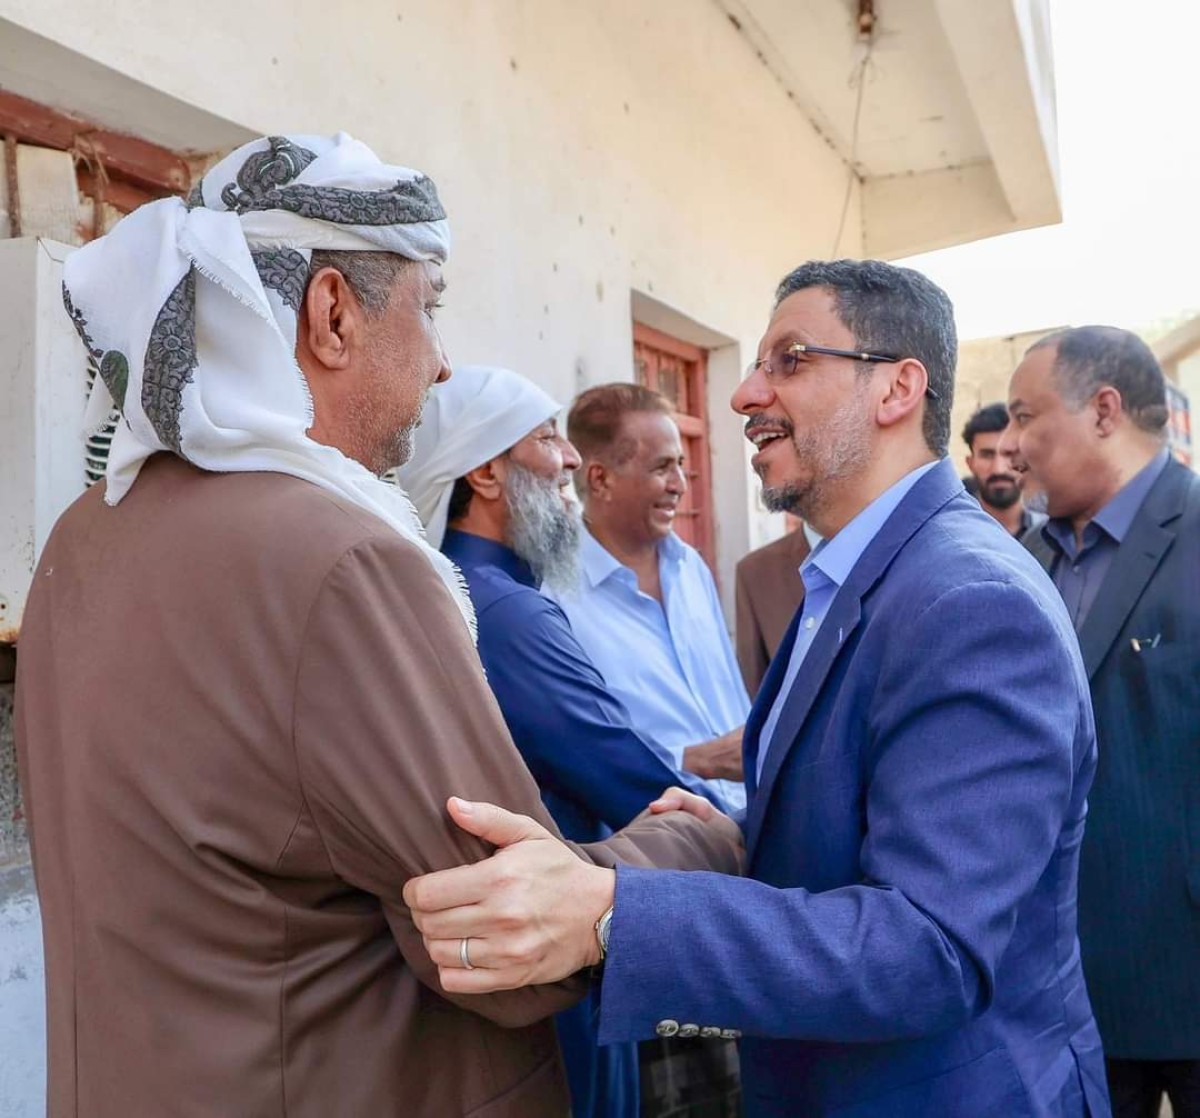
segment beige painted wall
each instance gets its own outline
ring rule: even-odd
[[[776,281],[796,262],[831,251],[848,172],[714,5],[700,0],[611,0],[594,4],[531,0],[445,0],[436,4],[365,1],[339,8],[316,0],[212,0],[204,6],[185,0],[0,0],[0,18],[50,41],[40,71],[58,88],[57,103],[86,112],[88,104],[73,102],[71,51],[167,96],[254,131],[347,129],[387,157],[426,170],[439,185],[455,235],[443,327],[453,360],[508,364],[532,376],[565,402],[586,384],[631,377],[631,295],[642,293],[731,342],[714,354],[711,405],[720,576],[730,592],[735,559],[775,531],[766,519],[757,520],[743,439],[727,404],[741,366],[752,358]],[[847,228],[859,228],[855,196]]]
[[[951,430],[951,456],[962,474],[966,473],[965,459],[967,448],[961,437],[962,430],[971,415],[982,406],[998,401],[1007,402],[1009,379],[1030,345],[1053,331],[1046,329],[1006,336],[960,342]]]

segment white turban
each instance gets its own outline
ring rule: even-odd
[[[528,434],[562,410],[562,406],[527,378],[504,368],[480,366],[457,367],[448,381],[433,387],[414,441],[413,457],[398,471],[398,481],[407,490],[425,526],[429,542],[439,547],[445,533],[448,508],[455,480],[510,449]]]
[[[273,471],[308,480],[372,512],[427,553],[473,631],[473,612],[460,575],[448,560],[425,542],[415,512],[403,492],[338,451],[307,437],[313,422],[312,398],[295,356],[297,325],[313,249],[383,251],[415,260],[443,262],[450,242],[446,218],[432,181],[410,168],[386,165],[366,146],[343,133],[330,138],[310,135],[272,136],[243,145],[209,170],[188,199],[170,198],[144,205],[65,262],[64,303],[99,375],[89,405],[88,426],[94,432],[119,413],[106,470],[106,502],[116,505],[129,490],[147,457],[168,450],[203,469],[218,472]]]

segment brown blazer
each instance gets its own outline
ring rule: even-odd
[[[119,507],[104,506],[98,485],[68,510],[52,534],[35,577],[19,644],[17,734],[46,946],[50,1116],[148,1116],[562,1116],[569,1106],[550,1015],[579,998],[582,982],[476,997],[445,995],[401,897],[409,876],[482,858],[489,849],[448,822],[443,805],[449,794],[492,799],[554,827],[504,725],[466,631],[443,585],[418,550],[368,514],[310,484],[275,474],[207,474],[162,454],[151,460]],[[634,824],[591,857],[737,871],[729,832],[679,817]]]
[[[805,591],[797,570],[810,551],[802,528],[798,528],[780,539],[749,553],[737,564],[735,586],[736,608],[736,652],[747,690],[752,697],[756,694],[771,659],[777,650],[796,611],[802,603]]]

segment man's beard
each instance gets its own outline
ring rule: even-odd
[[[782,421],[792,442],[799,462],[810,469],[810,476],[805,482],[791,481],[775,487],[764,486],[762,492],[763,503],[770,512],[790,512],[808,522],[819,520],[829,501],[831,487],[860,471],[869,461],[871,454],[869,431],[862,414],[861,397],[866,383],[864,379],[852,399],[842,406],[819,431],[811,431],[798,438],[790,421]]]
[[[380,444],[377,448],[373,472],[380,476],[388,474],[408,462],[413,453],[415,433],[422,421],[424,409],[430,394],[428,389],[422,398],[416,416],[408,423],[381,440]],[[364,417],[364,422],[369,422],[369,417]]]
[[[1005,511],[1017,504],[1021,498],[1021,493],[1014,478],[991,478],[980,483],[980,499],[990,507]]]
[[[505,498],[510,517],[508,542],[513,551],[528,563],[539,583],[553,590],[570,591],[578,586],[580,569],[579,554],[581,521],[577,508],[564,505],[558,479],[547,479],[509,460]]]

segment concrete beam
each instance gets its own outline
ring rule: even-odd
[[[996,235],[1017,228],[1016,219],[992,163],[978,163],[956,168],[865,180],[862,190],[863,255],[883,259],[895,259]]]
[[[1011,230],[1055,223],[1061,220],[1057,158],[1057,129],[1053,69],[1045,0],[935,0],[937,11],[973,111],[987,145],[996,176],[1014,216]]]

